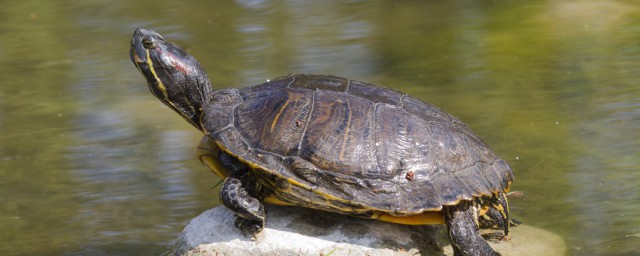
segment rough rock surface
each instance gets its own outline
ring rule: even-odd
[[[255,241],[243,236],[233,225],[235,218],[232,212],[221,206],[206,211],[189,223],[172,248],[171,255],[297,255],[362,255],[372,256],[395,255],[453,255],[452,250],[446,238],[446,231],[443,225],[415,226],[406,226],[371,220],[348,217],[341,215],[293,207],[269,206],[267,226],[257,237]],[[504,255],[563,255],[566,247],[561,237],[546,231],[523,225],[514,228],[509,242],[491,243],[492,247]]]

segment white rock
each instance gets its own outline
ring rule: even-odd
[[[243,236],[234,226],[235,217],[232,212],[221,206],[206,211],[191,221],[176,242],[170,255],[209,255],[213,256],[234,255],[353,255],[371,256],[402,255],[443,255],[443,244],[445,255],[452,255],[452,250],[446,238],[446,231],[443,225],[415,226],[398,225],[379,221],[349,217],[341,215],[294,207],[268,206],[267,210],[268,216],[266,228],[258,235],[255,241]],[[557,235],[532,227],[521,225],[512,229],[512,240],[508,242],[491,243],[493,248],[504,255],[563,255],[565,248],[563,240]]]

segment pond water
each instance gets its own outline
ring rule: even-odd
[[[188,50],[202,62],[217,88],[250,86],[287,73],[316,73],[340,75],[401,90],[433,103],[464,121],[513,166],[516,179],[512,189],[525,192],[525,197],[511,200],[512,214],[528,224],[562,235],[568,244],[568,255],[640,255],[640,68],[640,5],[635,1],[441,1],[271,1],[249,0],[223,1],[55,1],[9,0],[0,9],[0,222],[0,254],[73,255],[163,254],[191,218],[218,204],[217,178],[194,158],[194,149],[201,134],[154,98],[128,56],[130,37],[136,27],[152,28]]]

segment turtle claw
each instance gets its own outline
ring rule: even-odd
[[[240,230],[243,234],[244,235],[251,238],[251,240],[256,240],[256,234],[262,231],[264,226],[263,227],[263,222],[258,221],[254,221],[243,219],[238,217],[235,221],[235,227]]]
[[[511,239],[511,237],[507,235],[503,235],[505,234],[502,232],[492,232],[490,233],[485,233],[481,235],[486,241],[497,242],[506,241],[510,241]]]
[[[523,223],[523,222],[515,218],[511,218],[509,222],[511,226],[517,226]]]

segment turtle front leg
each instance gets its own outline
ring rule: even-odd
[[[493,250],[490,246],[482,237],[479,232],[478,219],[477,215],[478,211],[476,203],[469,201],[461,201],[459,204],[451,206],[445,206],[443,210],[445,223],[448,229],[449,238],[454,251],[454,256],[481,255],[488,255],[495,256],[502,255]]]
[[[220,192],[220,197],[224,205],[229,209],[235,213],[236,217],[235,225],[244,235],[255,239],[255,235],[261,231],[264,227],[266,219],[266,213],[263,204],[256,198],[250,195],[246,187],[252,185],[247,183],[247,179],[236,173],[231,175],[225,180]],[[245,181],[243,185],[243,180]]]

